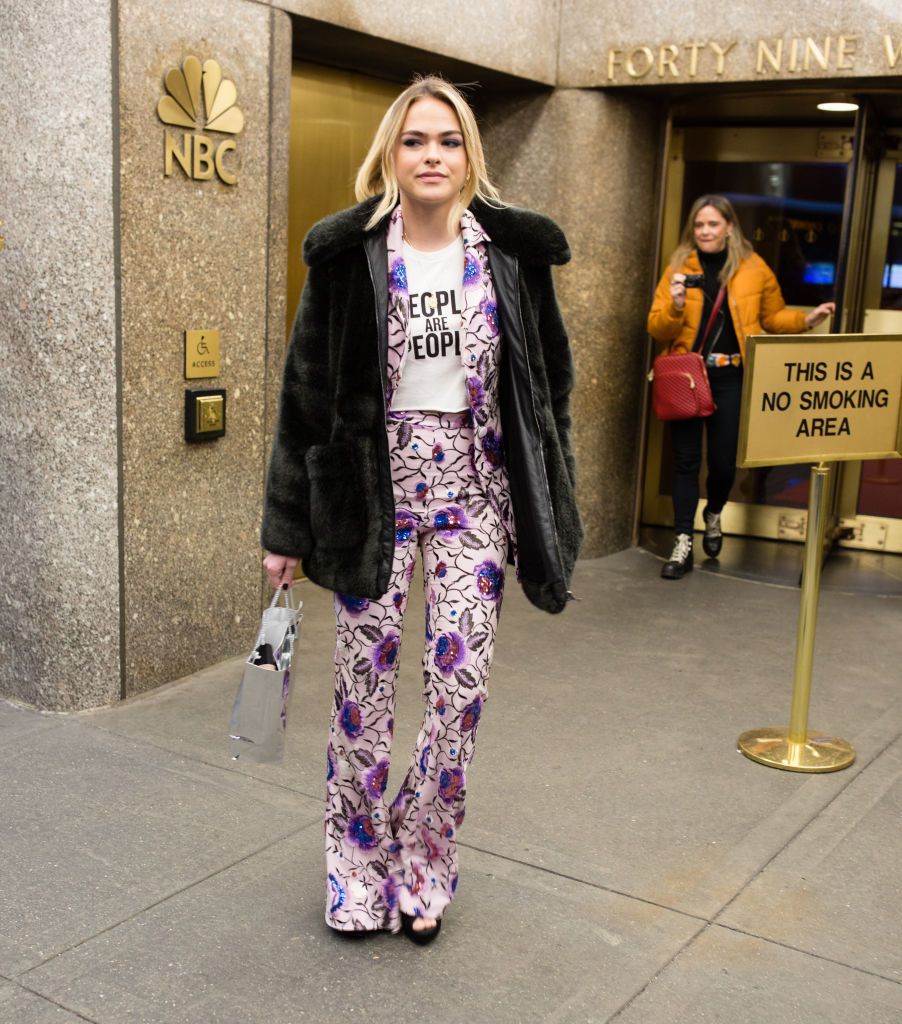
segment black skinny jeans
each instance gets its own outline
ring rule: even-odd
[[[674,467],[672,491],[675,532],[692,535],[694,520],[699,498],[699,472],[701,467],[703,430],[707,423],[707,506],[713,512],[719,513],[726,502],[735,478],[743,375],[742,367],[708,367],[708,375],[716,410],[710,417],[670,422]]]

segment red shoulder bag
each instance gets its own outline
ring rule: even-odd
[[[652,383],[652,396],[654,413],[660,421],[682,420],[710,416],[716,409],[707,375],[705,361],[700,351],[693,346],[693,350],[662,354],[655,359],[648,378]],[[725,288],[721,285],[699,348],[703,351],[708,335],[725,296]]]

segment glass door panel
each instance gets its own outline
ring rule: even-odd
[[[882,163],[878,175],[874,235],[865,293],[864,331],[868,333],[893,334],[902,338],[902,165],[897,154],[890,154]],[[866,460],[861,465],[856,514],[860,516],[898,521],[894,523],[884,523],[888,548],[897,547],[892,534],[902,535],[902,459]]]
[[[725,195],[734,206],[741,228],[758,253],[776,274],[787,306],[809,309],[833,298],[848,166],[844,163],[770,161],[724,162],[686,160],[683,189],[683,219],[696,197],[707,192]],[[808,503],[810,464],[739,470],[729,501],[751,504],[805,508]]]
[[[705,193],[723,194],[731,200],[744,234],[777,276],[787,305],[807,311],[834,297],[850,148],[846,134],[808,129],[683,128],[674,131],[662,229],[661,272],[677,242],[680,229],[694,198]],[[804,518],[797,511],[807,508],[810,464],[739,470],[724,513],[724,527],[728,532],[800,540],[804,539]],[[642,521],[651,524],[672,524],[670,501],[672,459],[668,431],[653,419],[649,425],[649,447]],[[704,469],[700,481],[704,505]],[[830,331],[828,320],[817,331]],[[702,526],[700,510],[695,527]]]
[[[687,160],[683,188],[683,217],[695,198],[704,193],[719,193],[729,198],[735,209],[743,232],[776,275],[788,306],[811,307],[832,299],[848,169],[846,163],[795,163],[780,161],[729,163]]]

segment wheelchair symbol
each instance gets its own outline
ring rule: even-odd
[[[209,353],[209,349],[207,345],[203,336],[201,338],[198,342],[196,348],[198,355],[205,355]]]

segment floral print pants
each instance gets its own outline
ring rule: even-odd
[[[473,428],[470,412],[450,414],[402,412],[389,414],[388,426],[396,513],[396,539],[392,583],[379,602],[336,594],[336,689],[328,751],[326,831],[327,888],[326,923],[337,930],[399,930],[399,912],[437,918],[452,898],[457,882],[456,834],[464,818],[466,780],[486,690],[502,596],[508,539],[496,509],[472,469]],[[418,546],[422,552],[426,613],[425,650],[423,660],[425,716],[410,765],[394,801],[386,799],[402,623]]]

